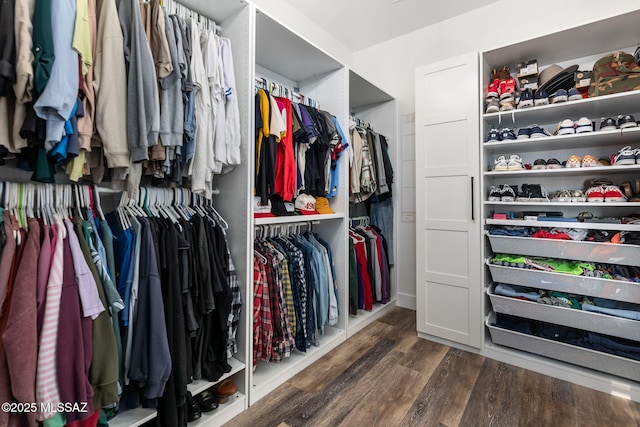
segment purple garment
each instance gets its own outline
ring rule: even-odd
[[[76,282],[78,287],[84,317],[91,317],[92,320],[97,318],[99,314],[105,310],[98,293],[97,285],[84,257],[77,235],[75,234],[73,224],[68,220],[64,220],[67,231],[68,240],[70,248],[75,275]]]
[[[83,420],[93,414],[93,390],[89,380],[89,370],[92,358],[92,319],[82,316],[78,288],[76,281],[71,250],[68,237],[64,242],[63,273],[63,282],[58,329],[56,362],[59,381],[60,398],[62,402],[71,402],[86,403],[87,412],[83,413],[70,412],[66,414],[66,422],[70,423],[77,420]]]
[[[36,296],[37,306],[37,329],[38,343],[40,336],[44,317],[47,286],[52,256],[52,250],[50,234],[51,228],[49,225],[42,225],[42,241],[40,251],[38,258],[38,270]]]

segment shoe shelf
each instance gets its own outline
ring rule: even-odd
[[[525,220],[519,219],[504,220],[489,219],[485,219],[485,225],[508,226],[536,227],[541,228],[567,228],[584,229],[603,230],[626,231],[640,231],[640,224],[625,224],[598,222],[577,222],[565,221],[567,222],[553,221]]]
[[[218,408],[210,412],[203,412],[201,418],[188,424],[189,427],[218,427],[228,422],[241,412],[243,411],[244,407],[245,395],[237,391],[234,395],[229,397],[229,401],[224,404],[220,404]]]
[[[634,266],[640,266],[640,258],[638,254],[638,246],[627,244],[617,244],[567,240],[559,240],[540,238],[493,235],[487,234],[493,253],[516,254],[574,260],[579,261],[587,259],[593,262]],[[640,327],[639,332],[638,338],[640,338]]]
[[[332,214],[324,214],[304,215],[282,216],[277,217],[255,218],[255,225],[264,225],[283,224],[303,222],[316,221],[330,220],[344,218],[345,214],[342,212],[337,212]]]
[[[596,148],[606,146],[615,146],[619,148],[629,145],[637,144],[640,139],[640,127],[619,130],[587,132],[576,134],[553,136],[530,139],[524,139],[495,142],[486,142],[482,145],[489,153],[502,153],[514,151],[521,152],[531,152],[546,151],[562,149],[587,148]]]
[[[640,203],[630,202],[550,202],[552,201],[546,202],[521,202],[516,201],[512,202],[492,201],[486,201],[485,205],[520,206],[555,206],[578,207],[580,206],[597,208],[606,207],[640,207]]]
[[[561,292],[628,302],[640,303],[640,283],[617,280],[575,275],[514,267],[509,267],[492,264],[487,260],[493,283],[504,283]]]
[[[640,104],[640,90],[615,94],[579,100],[521,109],[485,114],[483,116],[484,121],[491,126],[496,127],[508,122],[524,126],[536,123],[546,123],[559,122],[567,117],[576,120],[581,117],[585,116],[593,120],[605,117],[616,117],[621,114],[628,114],[637,112]]]
[[[234,358],[230,358],[228,362],[232,369],[229,373],[225,373],[221,378],[214,382],[212,382],[205,380],[197,380],[187,385],[187,388],[194,396],[208,389],[214,385],[232,376],[241,371],[245,368],[245,364],[242,362]]]
[[[494,312],[500,313],[581,329],[632,340],[640,341],[640,328],[638,328],[638,321],[609,315],[563,307],[541,304],[536,302],[494,294],[494,284],[485,290],[491,301]]]
[[[640,381],[640,362],[635,360],[565,343],[502,328],[496,326],[496,313],[491,310],[486,320],[486,325],[489,330],[493,343],[527,352],[552,358],[557,360],[592,369],[597,371],[604,372],[635,381]]]
[[[610,166],[600,166],[581,168],[566,168],[552,169],[530,170],[504,171],[485,171],[483,175],[495,177],[497,176],[514,177],[522,177],[535,176],[539,177],[544,176],[560,176],[583,175],[587,173],[600,175],[603,174],[616,174],[637,173],[640,169],[640,164],[634,165],[624,165],[618,166],[614,165]]]

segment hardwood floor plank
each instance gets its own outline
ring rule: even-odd
[[[307,400],[311,398],[311,395],[289,384],[285,383],[268,395],[259,401],[259,404],[254,405],[248,410],[234,418],[224,426],[231,427],[245,427],[253,425],[259,425],[262,427],[280,426],[283,418],[291,411],[293,411],[298,407],[303,406]]]
[[[418,339],[411,348],[407,351],[405,356],[400,362],[401,365],[405,367],[424,374],[425,375],[430,376],[438,366],[449,350],[449,347],[438,343],[418,338]]]
[[[395,341],[382,339],[372,347],[370,351],[366,353],[359,358],[345,370],[331,381],[321,390],[283,420],[285,422],[293,427],[297,426],[310,425],[309,423],[329,415],[326,408],[334,405],[336,400],[343,398],[348,394],[340,395],[351,388],[360,379],[375,368],[378,363],[392,350],[395,345]]]
[[[518,426],[525,427],[537,427],[541,425],[556,425],[554,414],[557,416],[557,412],[553,410],[556,404],[566,407],[567,405],[558,402],[554,402],[553,397],[552,378],[548,376],[533,372],[527,372],[517,368],[519,382],[514,384],[521,383],[520,387],[510,385],[508,392],[510,396],[516,400],[516,405],[520,408]]]
[[[552,382],[552,400],[563,403],[572,407],[574,404],[572,384],[566,381],[561,380],[553,377]]]
[[[417,397],[400,425],[405,426],[414,426],[435,425],[439,423],[449,426],[458,425],[462,416],[474,384],[481,369],[484,357],[456,349],[450,349],[435,370],[426,385]],[[474,423],[466,425],[480,425]]]
[[[364,398],[365,403],[358,404],[345,419],[337,426],[342,427],[361,426],[365,425],[375,427],[399,426],[416,397],[425,386],[429,376],[399,365],[393,368],[392,379],[382,391],[379,387],[370,390]]]
[[[487,358],[483,364],[471,393],[461,421],[461,425],[484,425],[511,426],[520,416],[520,407],[514,391],[514,384],[518,384],[522,379],[524,371],[513,366]]]

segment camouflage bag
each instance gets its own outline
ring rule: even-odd
[[[640,67],[637,63],[635,57],[625,52],[617,52],[600,58],[594,65],[591,81],[588,93],[589,97],[599,96],[635,90],[640,90]]]

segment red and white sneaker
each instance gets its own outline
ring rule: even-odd
[[[587,190],[585,194],[587,202],[605,202],[605,190],[606,186],[602,185],[600,186],[595,186],[591,187]]]
[[[604,194],[604,198],[605,202],[626,202],[627,198],[622,192],[619,187],[614,185],[610,185],[605,187]]]
[[[488,84],[487,89],[487,96],[486,94],[487,101],[487,103],[490,98],[498,98],[499,96],[499,91],[498,91],[500,80],[498,79],[494,79],[493,81]]]

